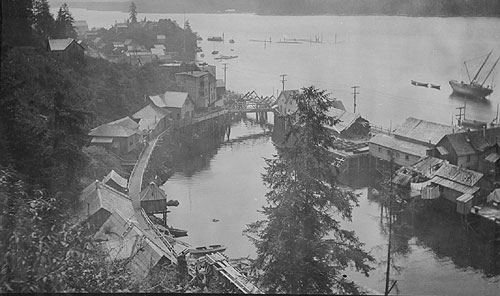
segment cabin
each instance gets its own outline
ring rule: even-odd
[[[139,130],[139,125],[129,117],[124,117],[124,118],[108,123],[99,126],[91,130],[88,135],[91,137],[91,145],[101,146],[119,155],[124,155],[128,154],[136,149],[140,148],[140,144],[142,137],[142,135]]]
[[[436,145],[435,149],[430,152],[433,156],[447,160],[452,164],[462,167],[478,171],[482,173],[497,172],[500,165],[500,153],[499,149],[500,131],[500,127],[493,128],[445,135]]]
[[[370,131],[370,126],[369,122],[361,117],[360,114],[350,112],[345,110],[334,108],[330,108],[326,114],[338,120],[338,122],[331,126],[324,126],[327,128],[336,136],[340,136],[344,138],[356,138],[369,136],[368,135]]]
[[[216,79],[211,72],[207,71],[192,71],[188,72],[175,73],[175,77],[176,81],[181,88],[183,92],[187,92],[194,103],[197,110],[205,110],[211,104],[216,101]]]
[[[163,94],[156,95],[147,97],[147,100],[152,104],[156,106],[171,112],[170,117],[175,120],[193,117],[195,110],[195,104],[191,97],[189,93],[185,92],[172,92],[168,91]]]
[[[148,186],[141,191],[140,196],[141,206],[147,214],[153,214],[166,213],[167,209],[167,196],[165,192],[161,189],[158,186],[155,182],[151,182]]]
[[[85,48],[79,43],[74,39],[69,38],[65,39],[48,39],[47,46],[46,48],[49,53],[57,59],[68,61],[82,61],[84,57]]]
[[[398,166],[410,166],[417,162],[421,158],[426,156],[431,149],[446,135],[454,131],[454,127],[410,117],[401,125],[397,128],[390,135],[379,133],[369,141],[370,155],[378,162],[379,160],[387,162],[392,162]]]
[[[154,104],[150,103],[132,115],[132,118],[139,124],[139,129],[144,135],[148,135],[153,138],[159,135],[169,127],[171,119],[172,111],[159,107]]]
[[[124,178],[116,172],[112,170],[103,178],[102,183],[103,183],[107,185],[124,194],[128,194],[128,180]]]

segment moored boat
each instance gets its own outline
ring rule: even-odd
[[[434,88],[435,89],[440,90],[440,87],[442,86],[434,84],[430,84],[430,88]]]
[[[193,249],[189,249],[188,252],[194,255],[204,255],[213,253],[218,252],[222,252],[226,250],[227,249],[225,246],[221,245],[211,245],[207,246],[203,246],[197,247]]]
[[[232,38],[231,40],[230,38],[229,43],[235,43],[235,42]]]
[[[215,50],[211,52],[213,53],[211,54],[218,54],[219,52]]]
[[[497,64],[500,59],[500,56],[493,65],[481,83],[478,81],[479,76],[491,54],[493,54],[491,50],[472,79],[470,79],[470,75],[467,67],[467,63],[464,61],[465,68],[470,81],[468,83],[463,81],[459,82],[455,80],[450,80],[449,83],[454,93],[461,95],[466,96],[482,99],[484,99],[488,96],[493,92],[493,88],[490,86],[483,86],[493,71]]]
[[[420,82],[413,80],[411,80],[411,84],[416,86],[427,87],[428,87],[429,83]]]
[[[184,230],[171,227],[168,227],[168,230],[170,233],[174,238],[188,236],[187,232],[189,231],[185,230]]]
[[[222,37],[218,36],[210,36],[212,37],[208,37],[207,40],[209,41],[213,41],[222,42],[224,39]]]

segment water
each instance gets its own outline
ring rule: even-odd
[[[492,18],[437,18],[318,16],[279,17],[232,14],[225,15],[187,14],[138,14],[141,20],[145,15],[150,20],[170,18],[182,24],[185,16],[192,26],[204,39],[200,44],[205,52],[206,60],[217,65],[217,77],[223,78],[222,62],[228,63],[227,88],[240,92],[255,90],[264,95],[270,95],[281,89],[280,74],[287,74],[285,88],[297,88],[312,84],[330,91],[334,97],[342,99],[348,109],[352,110],[351,85],[361,85],[357,111],[375,124],[394,127],[409,116],[449,124],[458,107],[464,105],[464,99],[450,97],[449,79],[466,80],[466,75],[461,66],[463,61],[484,55],[493,49],[496,57],[500,54],[500,20]],[[263,217],[257,210],[265,203],[266,188],[259,177],[264,171],[264,158],[272,157],[275,150],[264,127],[246,121],[233,124],[230,139],[217,148],[190,159],[180,159],[180,168],[162,187],[172,199],[179,199],[180,205],[169,213],[169,222],[175,227],[187,229],[190,235],[184,240],[193,245],[223,244],[228,247],[227,254],[232,257],[255,256],[255,249],[242,233],[247,224]],[[479,238],[462,227],[462,221],[455,216],[423,209],[414,213],[405,212],[400,215],[401,222],[395,227],[395,244],[401,250],[394,258],[395,265],[400,267],[400,273],[392,272],[390,277],[399,281],[392,294],[431,295],[497,295],[500,290],[500,267],[499,246]],[[353,211],[353,221],[344,223],[345,227],[354,230],[378,262],[368,278],[348,270],[348,276],[373,289],[383,291],[384,284],[387,229],[380,219],[380,204],[367,198],[367,188],[357,189],[360,194],[360,206]],[[487,102],[467,100],[467,118],[490,121],[495,117],[497,104],[500,100],[500,90],[498,87]],[[122,12],[97,12],[80,9],[72,9],[75,19],[86,19],[90,26],[109,26],[116,20],[121,21],[128,16]],[[248,41],[252,39],[282,39],[285,35],[289,38],[323,37],[324,44],[265,44]],[[442,85],[442,91],[411,86],[411,79]],[[208,42],[206,37],[223,33],[227,39],[234,38],[235,44]],[[218,62],[213,60],[212,49],[226,55],[239,55],[237,59]]]

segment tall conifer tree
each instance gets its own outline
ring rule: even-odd
[[[370,269],[368,262],[374,259],[362,249],[362,245],[353,232],[342,229],[339,218],[350,220],[353,206],[357,203],[357,197],[352,191],[339,188],[332,166],[334,158],[329,151],[333,146],[333,138],[325,126],[334,124],[335,119],[327,114],[327,110],[333,106],[333,102],[324,91],[311,87],[303,88],[301,93],[295,97],[298,108],[297,112],[286,116],[287,125],[290,129],[290,138],[294,143],[291,147],[280,149],[273,159],[266,159],[267,167],[263,179],[270,189],[266,195],[268,204],[262,209],[267,219],[250,224],[245,232],[256,246],[258,256],[255,267],[262,272],[260,283],[270,293],[356,293],[355,286],[343,279],[341,272],[352,263],[357,270],[367,274]]]

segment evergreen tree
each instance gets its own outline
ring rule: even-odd
[[[1,8],[2,18],[1,16],[2,22],[1,31],[2,45],[19,46],[33,45],[33,37],[31,25],[32,25],[32,0],[2,0]]]
[[[55,23],[53,16],[50,12],[50,7],[47,0],[35,0],[33,3],[33,20],[35,27],[36,31],[41,38],[46,39],[50,37],[54,33],[54,29]]]
[[[73,27],[74,19],[66,3],[63,3],[58,12],[55,22],[55,27],[54,38],[76,38],[77,34]]]
[[[130,22],[134,24],[137,23],[137,15],[136,6],[134,2],[131,2],[131,3],[129,7],[129,11],[130,19],[129,17]]]
[[[295,143],[292,147],[279,150],[273,159],[266,159],[267,167],[263,179],[270,189],[266,195],[268,205],[262,208],[267,219],[249,224],[245,232],[256,246],[258,256],[254,267],[262,271],[260,283],[270,293],[356,293],[355,286],[342,278],[341,271],[353,263],[357,270],[367,274],[370,269],[367,262],[374,259],[362,249],[362,245],[353,232],[342,229],[339,220],[332,215],[336,213],[340,218],[350,220],[353,206],[357,201],[357,196],[351,191],[339,188],[332,166],[333,156],[328,150],[333,147],[333,139],[325,126],[333,124],[336,120],[325,112],[334,104],[323,91],[310,87],[303,88],[301,93],[295,97],[299,110],[294,114],[286,116],[287,124],[291,129],[289,139],[293,138]]]

